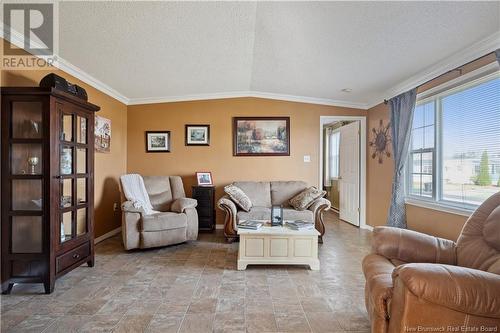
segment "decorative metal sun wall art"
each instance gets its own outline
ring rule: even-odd
[[[382,118],[379,122],[379,128],[372,128],[373,140],[369,142],[369,146],[372,147],[373,152],[371,156],[373,159],[378,158],[378,162],[382,165],[384,156],[389,157],[392,155],[389,151],[389,145],[391,141],[390,132],[390,127],[391,123],[390,122],[384,127]]]

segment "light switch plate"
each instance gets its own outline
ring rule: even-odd
[[[303,159],[305,163],[307,163],[311,162],[311,158],[310,155],[304,155]]]

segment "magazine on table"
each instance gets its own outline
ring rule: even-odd
[[[291,221],[287,222],[287,226],[292,229],[297,230],[310,230],[315,228],[313,227],[315,227],[313,223],[306,222],[301,220],[296,220],[298,221]]]
[[[249,229],[256,230],[262,227],[263,225],[264,224],[260,221],[257,221],[250,220],[246,221],[243,221],[239,223],[238,224],[238,228]]]

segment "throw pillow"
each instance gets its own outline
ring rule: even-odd
[[[252,203],[249,197],[238,187],[232,184],[231,184],[224,187],[224,192],[229,195],[230,198],[240,207],[245,211],[248,212],[251,208],[252,207]]]
[[[323,197],[326,193],[326,191],[319,190],[314,187],[309,187],[298,194],[289,200],[289,204],[295,209],[301,211],[306,209],[317,199]]]

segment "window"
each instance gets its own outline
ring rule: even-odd
[[[340,133],[339,129],[327,128],[325,134],[326,134],[325,143],[324,184],[326,186],[331,186],[332,182],[331,181],[339,177],[339,159],[340,137]]]
[[[435,124],[435,107],[433,102],[429,102],[424,104],[418,105],[415,109],[412,130],[412,137],[410,149],[410,175],[411,180],[410,182],[409,193],[414,195],[426,197],[432,197],[433,189],[433,172],[435,149],[434,140]]]
[[[330,179],[339,177],[339,155],[340,133],[341,132],[337,131],[330,134],[329,137],[329,175]]]
[[[487,198],[500,190],[500,72],[491,70],[486,74],[476,74],[467,80],[451,82],[452,88],[437,87],[425,96],[418,96],[413,122],[408,162],[406,172],[406,189],[408,197],[470,210],[481,204]]]

